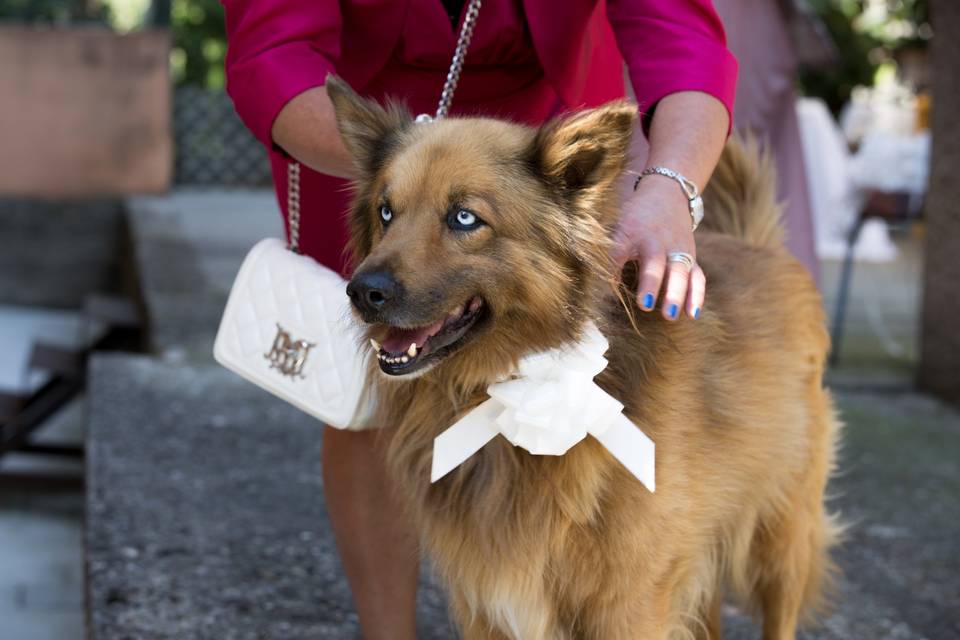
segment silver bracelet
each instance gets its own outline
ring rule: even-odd
[[[699,193],[698,186],[678,172],[662,166],[655,166],[646,169],[638,176],[634,185],[634,191],[639,185],[640,181],[643,177],[656,174],[672,179],[678,183],[688,201],[688,206],[692,221],[692,230],[696,230],[704,216],[704,207],[702,198]]]

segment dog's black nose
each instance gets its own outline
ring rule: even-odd
[[[363,314],[374,314],[381,311],[398,297],[400,286],[394,277],[387,272],[376,271],[366,273],[356,274],[347,285],[347,293],[355,307]]]

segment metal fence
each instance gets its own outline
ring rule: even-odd
[[[174,100],[175,183],[185,185],[253,186],[266,186],[271,184],[270,170],[266,151],[247,129],[237,115],[229,98],[224,92],[189,86],[176,88]]]

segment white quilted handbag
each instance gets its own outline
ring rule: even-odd
[[[360,328],[352,316],[345,281],[339,274],[297,252],[299,237],[299,164],[292,162],[288,168],[288,208],[290,219],[290,247],[277,238],[261,239],[247,255],[233,284],[214,344],[214,357],[219,363],[257,385],[333,427],[355,430],[366,429],[372,402],[364,397],[369,365],[369,347],[365,348]]]

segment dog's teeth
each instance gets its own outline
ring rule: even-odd
[[[410,344],[410,346],[407,351],[408,357],[412,358],[416,357],[418,351],[417,346],[415,342],[414,342]]]
[[[381,345],[375,339],[371,338],[370,343],[372,347],[376,352],[380,352],[381,350]]]
[[[406,363],[408,363],[410,358],[407,356],[405,355],[400,358],[400,361],[405,364]]]
[[[481,306],[481,302],[480,298],[477,297],[472,300],[468,309],[472,312],[476,311]]]

